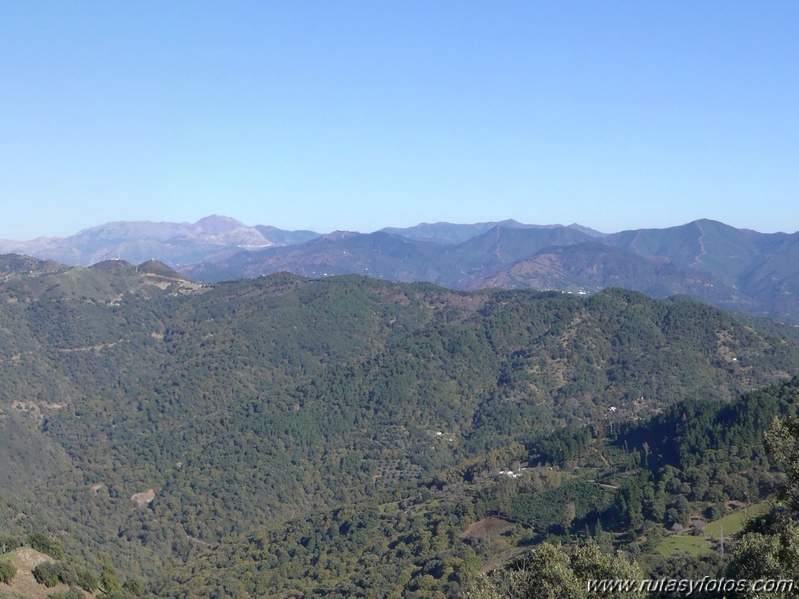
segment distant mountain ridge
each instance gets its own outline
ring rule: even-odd
[[[309,231],[286,231],[272,227],[257,226],[251,227],[229,217],[213,215],[192,223],[152,222],[145,221],[131,222],[113,222],[83,230],[75,235],[65,238],[40,238],[29,241],[0,240],[0,253],[18,253],[75,266],[87,266],[108,259],[123,259],[137,264],[152,258],[157,259],[175,268],[205,260],[223,258],[237,252],[300,243],[313,239],[319,234]]]
[[[27,242],[0,241],[0,253],[15,252],[72,265],[86,265],[116,257],[136,264],[155,257],[192,280],[208,283],[285,271],[312,278],[354,273],[397,282],[427,281],[455,289],[471,290],[489,287],[527,288],[589,294],[610,286],[620,286],[660,298],[682,294],[731,310],[799,323],[799,233],[766,234],[735,228],[716,221],[703,220],[664,229],[641,229],[605,234],[580,225],[527,225],[514,220],[468,224],[424,223],[408,228],[386,228],[370,234],[339,230],[323,235],[309,231],[287,231],[264,225],[251,227],[229,217],[211,216],[194,223],[111,223],[85,230],[69,238],[42,238]]]
[[[43,237],[28,241],[0,240],[0,254],[16,253],[73,266],[88,266],[104,260],[119,259],[137,263],[150,259],[158,259],[173,268],[179,268],[200,262],[215,262],[227,259],[237,252],[300,245],[324,235],[308,230],[287,231],[273,226],[258,225],[250,226],[230,217],[211,215],[193,223],[182,222],[116,221],[82,230],[67,238]],[[384,228],[379,232],[442,245],[453,245],[464,242],[497,227],[520,229],[562,229],[563,225],[529,225],[510,220],[470,224],[436,223],[424,223],[408,228]],[[574,223],[567,228],[584,233],[591,237],[601,237],[605,234]],[[356,232],[335,231],[326,235],[326,239],[363,234]]]
[[[388,227],[380,230],[382,232],[401,236],[418,241],[426,241],[443,244],[457,244],[484,233],[496,227],[527,229],[554,229],[563,228],[563,225],[532,225],[524,224],[512,219],[501,221],[470,224],[454,224],[446,222],[431,223],[421,223],[413,227],[403,228]],[[572,224],[567,227],[594,237],[601,237],[605,234],[577,224]]]
[[[682,294],[731,310],[799,323],[799,234],[767,234],[733,228],[717,221],[703,220],[665,229],[643,229],[604,234],[578,226],[526,226],[510,220],[484,230],[489,223],[470,225],[419,225],[408,230],[388,229],[369,234],[346,233],[324,236],[301,245],[244,252],[180,269],[190,279],[209,282],[259,276],[283,270],[310,277],[354,273],[400,282],[427,281],[452,288],[470,290],[489,287],[527,288],[589,294],[611,286],[620,286],[660,298]],[[446,243],[476,231],[483,231],[457,243]]]

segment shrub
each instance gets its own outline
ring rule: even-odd
[[[128,578],[122,587],[126,591],[131,594],[135,596],[141,596],[144,592],[144,584],[140,580],[133,578]]]
[[[0,582],[8,583],[12,580],[16,573],[16,569],[9,561],[5,560],[0,560]]]
[[[21,546],[21,542],[15,537],[4,537],[0,536],[0,555],[14,550]]]
[[[63,583],[69,586],[76,586],[78,583],[78,579],[77,574],[74,568],[70,566],[63,565],[59,574],[59,580]]]
[[[31,533],[28,538],[28,542],[32,548],[57,560],[63,559],[64,555],[63,548],[59,540],[51,539],[44,533],[39,532],[35,533]]]
[[[76,570],[77,580],[77,586],[88,592],[92,593],[98,589],[99,585],[99,578],[88,569],[79,569]]]
[[[50,588],[54,586],[59,582],[59,578],[62,568],[60,564],[49,562],[44,562],[35,567],[32,573],[39,584],[43,584],[47,587]]]
[[[106,593],[111,593],[114,591],[118,591],[120,587],[118,581],[118,575],[116,569],[111,566],[106,565],[103,570],[100,580],[100,588]]]
[[[710,516],[712,520],[717,520],[724,516],[726,512],[726,506],[722,501],[713,505],[710,509]]]

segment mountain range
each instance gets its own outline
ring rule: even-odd
[[[665,229],[641,229],[605,234],[580,225],[526,225],[513,220],[469,224],[425,223],[409,228],[387,228],[370,234],[340,231],[323,235],[309,231],[288,231],[261,225],[251,227],[228,217],[211,216],[194,223],[112,223],[86,230],[67,238],[43,238],[26,242],[0,241],[0,252],[20,253],[73,265],[87,265],[112,257],[138,263],[153,257],[180,271],[186,278],[203,283],[254,277],[284,271],[314,278],[340,274],[359,274],[397,282],[427,281],[455,289],[472,290],[491,287],[554,290],[589,295],[612,285],[638,291],[657,298],[686,295],[725,309],[799,323],[799,234],[764,234],[705,219]]]
[[[615,285],[660,298],[683,294],[725,309],[799,323],[799,234],[767,234],[737,229],[716,221],[703,220],[665,229],[643,229],[604,235],[578,226],[520,227],[513,221],[498,224],[462,242],[446,244],[440,239],[452,239],[451,225],[441,225],[442,238],[434,237],[435,227],[410,231],[420,239],[409,238],[402,230],[381,231],[370,234],[338,232],[313,239],[301,245],[243,252],[179,269],[189,279],[210,282],[288,271],[310,277],[355,273],[395,281],[428,281],[452,288],[470,290],[490,287],[548,289],[588,295]]]

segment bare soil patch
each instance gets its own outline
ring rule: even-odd
[[[32,571],[36,566],[44,562],[53,562],[54,560],[48,556],[28,547],[23,547],[3,556],[3,559],[7,559],[17,568],[17,572],[10,584],[0,584],[0,594],[11,599],[44,599],[53,592],[59,591],[63,592],[68,590],[67,585],[59,584],[55,587],[48,588],[43,585],[38,584],[33,576]]]
[[[461,539],[480,539],[495,534],[499,534],[508,528],[513,526],[513,524],[503,519],[495,517],[489,517],[473,523],[461,535]]]
[[[144,492],[137,493],[131,496],[131,501],[135,502],[141,507],[153,501],[155,494],[154,489],[149,489],[148,491]]]

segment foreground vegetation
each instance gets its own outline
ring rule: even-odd
[[[118,571],[120,588],[129,580],[143,581],[142,592],[163,596],[456,596],[483,570],[502,563],[547,540],[568,547],[593,539],[600,551],[620,548],[648,569],[671,567],[655,551],[662,538],[681,527],[692,529],[771,495],[782,480],[762,446],[762,433],[775,415],[792,415],[796,381],[735,398],[799,372],[799,350],[793,342],[693,301],[657,301],[624,290],[608,290],[588,298],[528,291],[459,293],[428,285],[397,285],[352,276],[313,281],[284,274],[199,289],[155,264],[137,268],[119,262],[66,271],[29,263],[6,265],[0,291],[0,410],[0,535],[21,538],[37,532],[63,545],[67,563],[100,577],[107,567]]]
[[[665,413],[610,435],[600,427],[562,429],[524,447],[511,446],[422,483],[411,501],[387,504],[367,503],[249,534],[228,537],[159,584],[159,594],[181,597],[266,595],[287,597],[314,591],[337,597],[360,596],[431,597],[454,596],[471,587],[485,567],[521,559],[530,572],[526,550],[549,542],[546,562],[578,559],[570,553],[580,547],[595,547],[581,556],[622,552],[623,560],[615,563],[654,576],[718,575],[727,566],[720,558],[714,526],[731,515],[743,521],[748,502],[760,502],[774,495],[786,479],[780,464],[771,462],[762,438],[773,418],[795,415],[799,378],[787,383],[747,395],[729,404],[684,402]],[[664,556],[659,552],[664,539],[682,539],[688,533],[712,548],[700,556],[677,551]],[[530,463],[517,479],[497,474],[497,464],[511,463],[515,459]],[[671,430],[668,442],[645,448],[632,442],[641,438],[652,438]],[[753,515],[765,509],[758,504],[748,511]],[[733,529],[726,536],[728,553]],[[484,478],[479,474],[493,468]]]

